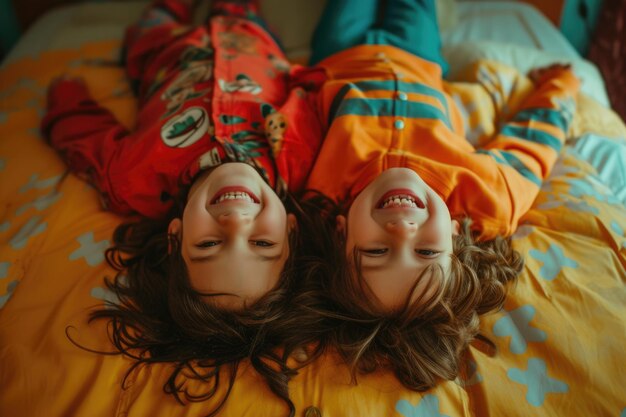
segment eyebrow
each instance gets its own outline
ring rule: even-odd
[[[192,257],[189,258],[192,263],[209,262],[213,261],[218,257],[215,255],[208,255],[204,256]],[[278,253],[280,254],[269,256],[261,255],[257,255],[256,258],[264,262],[276,261],[282,257],[282,253]]]

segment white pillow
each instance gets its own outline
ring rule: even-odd
[[[516,68],[521,72],[525,73],[534,68],[548,65],[555,62],[568,63],[572,64],[575,73],[581,80],[581,91],[592,97],[606,107],[610,106],[603,78],[595,65],[584,58],[573,58],[569,56],[555,54],[516,45],[491,41],[473,41],[446,45],[442,49],[443,56],[451,66],[447,78],[453,81],[460,70],[480,59],[489,59],[499,61]]]

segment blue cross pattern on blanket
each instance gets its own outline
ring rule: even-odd
[[[554,280],[558,275],[562,269],[566,267],[577,268],[579,264],[574,260],[566,257],[562,248],[552,242],[546,251],[542,251],[535,249],[531,249],[528,254],[535,259],[543,263],[543,265],[540,269],[539,272],[542,278],[548,281]]]
[[[626,234],[622,228],[617,222],[618,221],[613,220],[611,223],[611,229],[619,236],[623,238],[626,238]],[[621,247],[626,249],[626,240],[625,240],[621,242]]]
[[[537,358],[532,358],[528,360],[528,364],[526,371],[515,368],[508,369],[507,376],[513,381],[527,386],[526,400],[530,404],[537,407],[542,406],[548,393],[565,393],[569,391],[568,384],[548,376],[546,363],[542,360]]]
[[[612,195],[610,189],[602,184],[599,180],[594,184],[589,179],[594,178],[590,176],[584,179],[580,178],[567,178],[566,181],[570,186],[569,194],[574,197],[580,198],[587,197],[594,199],[601,202],[605,201],[610,204],[620,204],[620,201],[616,197]]]
[[[47,222],[41,222],[42,218],[39,216],[33,216],[23,225],[16,235],[13,236],[9,242],[10,246],[14,249],[21,249],[25,247],[27,243],[30,238],[39,234],[43,232],[47,229]]]
[[[6,278],[8,275],[8,270],[11,264],[9,263],[11,262],[0,262],[0,279]]]
[[[110,304],[119,304],[119,297],[112,291],[105,287],[98,286],[91,288],[90,295],[94,298],[98,299],[104,302],[106,307],[108,308]],[[123,283],[127,283],[127,279],[125,275],[119,278]]]
[[[106,305],[111,304],[119,304],[119,299],[114,293],[107,289],[102,287],[95,287],[91,289],[90,295],[94,298],[104,301]]]
[[[57,185],[63,176],[61,175],[50,177],[51,178],[40,179],[37,173],[31,175],[27,183],[20,187],[19,193],[24,193],[30,190],[35,189],[43,189],[52,187]]]
[[[105,239],[97,242],[95,240],[93,232],[86,232],[75,239],[80,243],[80,247],[74,251],[69,256],[69,260],[73,261],[82,258],[84,258],[88,265],[92,266],[96,266],[103,262],[105,258],[105,251],[109,245],[109,241]]]
[[[55,191],[51,191],[53,192],[38,197],[32,201],[24,204],[17,209],[15,213],[16,216],[19,216],[25,212],[30,208],[34,208],[39,211],[42,211],[46,209],[51,206],[59,200],[61,193]]]
[[[503,317],[496,321],[493,327],[494,334],[499,337],[511,337],[509,348],[512,353],[519,354],[525,353],[529,342],[543,342],[547,339],[547,335],[544,331],[534,327],[530,323],[536,313],[536,309],[531,305],[525,305],[509,312]]]
[[[10,282],[7,287],[7,292],[6,294],[0,295],[0,308],[2,308],[10,298],[19,282],[18,280],[13,280],[15,281]]]
[[[396,404],[395,410],[404,417],[450,417],[439,412],[439,399],[434,395],[428,394],[423,397],[419,403],[414,406],[408,400],[399,400]]]

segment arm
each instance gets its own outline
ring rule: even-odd
[[[274,150],[274,155],[280,176],[286,181],[289,191],[295,193],[303,190],[318,153],[327,128],[319,111],[320,89],[327,76],[322,69],[315,67],[304,68],[296,65],[292,70],[290,76],[290,93],[284,104],[278,111],[286,118],[287,126],[279,148]]]
[[[579,87],[579,81],[567,65],[556,65],[534,70],[529,74],[535,85],[535,89],[521,104],[518,110],[500,129],[493,139],[480,150],[491,155],[500,163],[511,165],[518,173],[540,186],[542,181],[548,176],[564,143],[574,112],[575,100]]]
[[[108,179],[108,168],[119,148],[119,143],[128,133],[125,129],[108,110],[102,107],[92,99],[84,82],[79,79],[60,78],[54,81],[48,91],[48,100],[47,113],[44,118],[41,126],[42,132],[47,141],[60,153],[70,169],[96,186],[105,196],[111,194],[111,188]],[[126,207],[110,207],[115,211],[126,212]]]
[[[481,233],[481,239],[490,239],[498,235],[509,235],[515,232],[519,221],[529,210],[538,194],[543,181],[552,169],[564,141],[570,123],[579,82],[568,68],[556,68],[544,73],[536,79],[535,87],[515,109],[515,113],[485,145],[471,153],[466,161],[460,159],[452,165],[463,166],[468,170],[455,176],[454,190],[447,202],[452,212],[468,215],[474,220],[473,229]]]

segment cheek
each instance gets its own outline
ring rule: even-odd
[[[364,208],[357,204],[353,204],[348,214],[346,224],[347,222],[347,230],[346,239],[349,245],[352,246],[361,244],[369,240],[378,228],[377,225],[371,216],[369,209]]]
[[[271,210],[265,212],[262,219],[262,223],[264,227],[272,232],[272,234],[280,235],[284,234],[287,228],[287,214],[285,209],[281,204],[280,206],[276,205],[277,206],[273,206]]]

